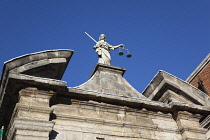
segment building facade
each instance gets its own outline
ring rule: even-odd
[[[210,55],[209,53],[206,57],[192,73],[187,79],[186,81],[188,82],[202,91],[210,96]]]
[[[72,50],[52,50],[30,54],[13,59],[5,63],[2,73],[0,89],[0,129],[3,125],[5,129],[4,140],[99,140],[206,140],[210,139],[210,133],[209,129],[210,123],[210,98],[205,93],[186,82],[164,71],[160,70],[142,94],[133,88],[126,80],[123,76],[127,69],[97,63],[88,81],[83,84],[76,87],[67,87],[67,83],[61,80],[65,70],[73,54]]]

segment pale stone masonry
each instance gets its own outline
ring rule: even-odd
[[[83,84],[76,87],[67,87],[67,82],[60,81],[73,53],[71,50],[52,50],[26,55],[6,62],[2,72],[0,94],[0,127],[5,126],[5,131],[4,140],[100,140],[206,140],[210,139],[210,134],[209,130],[210,124],[210,98],[206,94],[182,80],[168,73],[161,71],[157,74],[142,94],[132,87],[123,77],[126,69],[109,65],[97,64],[92,73],[88,81]]]

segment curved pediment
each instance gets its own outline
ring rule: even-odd
[[[49,51],[45,51],[29,54],[15,58],[6,62],[5,63],[4,68],[4,72],[8,72],[15,73],[23,74],[40,77],[54,79],[60,80],[62,77],[70,59],[73,53],[73,51],[71,50],[51,50]]]

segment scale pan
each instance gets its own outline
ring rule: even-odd
[[[119,52],[119,54],[121,57],[124,53],[123,52]]]
[[[127,57],[128,58],[132,57],[132,55],[130,54],[128,54]]]

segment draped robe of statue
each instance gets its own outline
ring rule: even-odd
[[[100,63],[110,65],[111,59],[110,53],[110,49],[114,50],[115,48],[115,47],[109,44],[105,41],[103,40],[99,40],[101,41],[98,41],[96,45],[95,44],[94,49],[96,49],[96,53],[98,54],[98,59],[99,57],[98,63]]]
[[[98,59],[99,57],[98,63],[107,64],[105,65],[110,65],[111,59],[110,53],[110,49],[114,50],[120,47],[124,47],[126,45],[121,44],[116,46],[113,46],[109,44],[104,40],[106,40],[106,36],[103,34],[101,34],[99,38],[99,40],[93,48],[95,49],[97,54],[98,54]],[[96,42],[95,39],[94,41]]]

